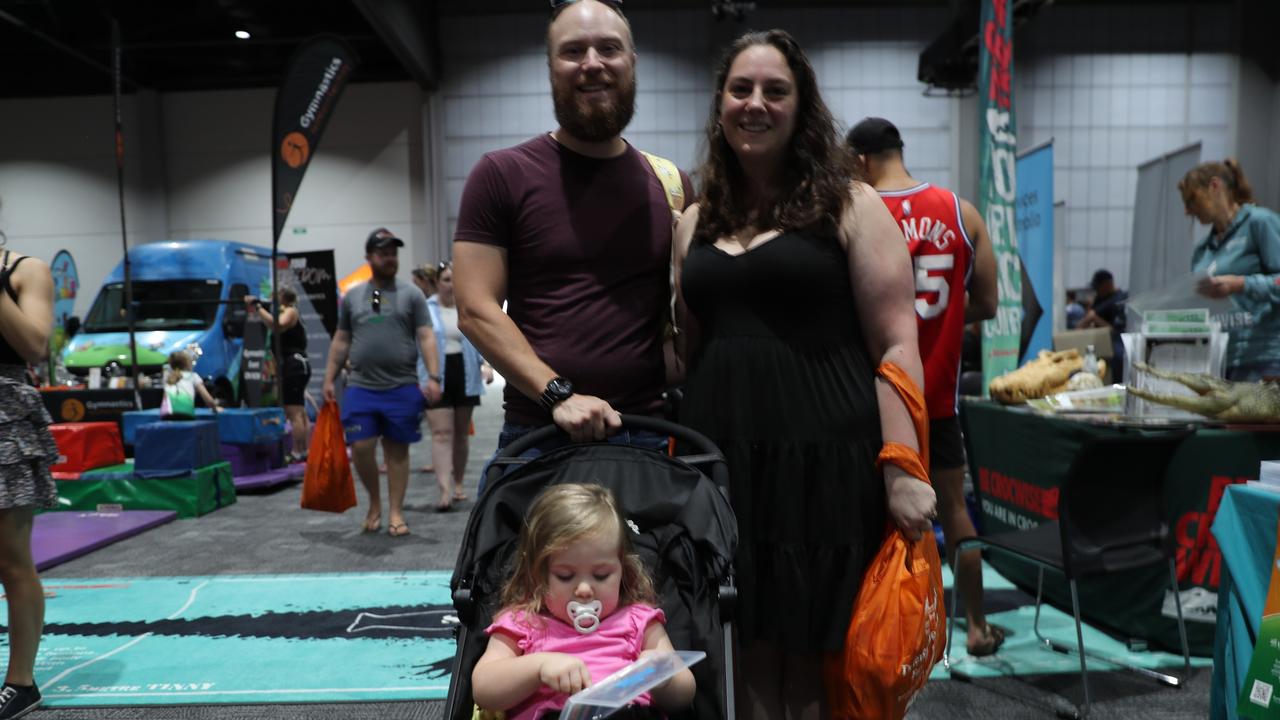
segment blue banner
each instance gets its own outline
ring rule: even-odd
[[[1045,309],[1035,322],[1022,357],[1023,362],[1035,357],[1039,351],[1052,349],[1052,337],[1054,298],[1053,277],[1054,249],[1053,196],[1053,147],[1051,141],[1018,157],[1016,164],[1017,187],[1016,204],[1016,220],[1018,247],[1032,291],[1039,307]],[[1024,284],[1023,295],[1028,294],[1028,289]]]

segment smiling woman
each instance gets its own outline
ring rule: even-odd
[[[913,540],[929,527],[936,502],[928,484],[891,464],[876,469],[882,442],[920,447],[902,400],[876,377],[877,366],[892,362],[922,386],[913,303],[913,277],[904,239],[875,191],[858,181],[808,60],[788,32],[776,30],[744,35],[734,43],[720,66],[707,131],[707,156],[701,168],[703,195],[682,215],[675,239],[677,305],[689,372],[681,421],[709,437],[723,451],[730,470],[730,493],[741,537],[737,555],[739,659],[745,681],[734,685],[744,717],[826,717],[822,656],[841,648],[865,567],[882,542],[888,518]]]

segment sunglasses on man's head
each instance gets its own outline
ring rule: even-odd
[[[381,298],[381,291],[378,289],[373,289],[371,295],[371,305],[372,309],[375,314],[380,314]]]

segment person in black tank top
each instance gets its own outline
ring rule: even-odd
[[[283,385],[282,405],[291,427],[292,449],[288,462],[300,462],[305,460],[308,446],[309,420],[304,407],[305,389],[312,375],[307,352],[307,334],[296,305],[297,301],[296,291],[288,287],[280,287],[275,294],[280,306],[278,324],[270,311],[253,296],[246,296],[245,301],[249,311],[258,315],[268,328],[280,333],[282,357],[277,365],[282,375]]]
[[[893,361],[922,386],[913,307],[914,283],[905,241],[876,192],[855,178],[851,159],[818,92],[814,71],[793,38],[783,30],[746,34],[733,44],[718,71],[716,100],[708,124],[708,153],[699,173],[704,182],[701,198],[685,212],[677,229],[675,261],[680,350],[688,370],[681,420],[715,441],[729,461],[731,497],[741,538],[735,563],[739,594],[736,616],[743,682],[737,683],[739,717],[828,717],[822,657],[842,648],[864,569],[882,544],[889,519],[913,540],[930,529],[936,501],[930,485],[890,464],[877,471],[877,457],[885,441],[920,448],[907,408],[888,384],[875,379],[878,364]]]
[[[57,507],[57,490],[50,471],[59,454],[48,428],[51,421],[37,390],[26,383],[27,364],[40,361],[48,352],[48,342],[53,323],[53,281],[47,263],[6,249],[0,255],[0,436],[5,442],[0,444],[0,574],[8,609],[9,660],[5,682],[0,689],[0,717],[15,717],[40,705],[40,694],[35,684],[34,664],[43,625],[44,594],[30,551],[34,509]]]

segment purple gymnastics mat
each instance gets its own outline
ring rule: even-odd
[[[276,485],[297,481],[303,478],[305,471],[305,464],[297,463],[280,468],[257,474],[233,477],[233,482],[237,491],[272,487]]]
[[[146,510],[112,512],[75,512],[67,511],[42,513],[34,517],[31,544],[37,570],[44,570],[173,520],[178,515],[172,511]]]

